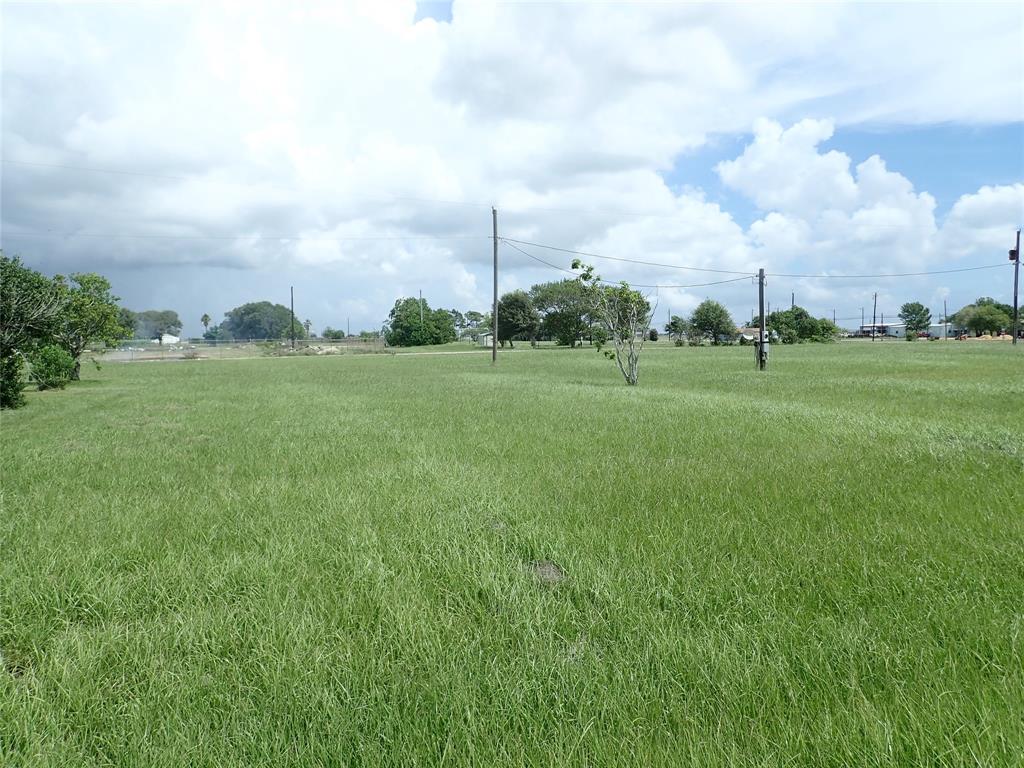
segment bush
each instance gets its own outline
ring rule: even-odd
[[[74,368],[74,359],[67,351],[57,345],[47,345],[38,350],[32,357],[31,378],[37,384],[39,391],[52,388],[62,389],[71,378]]]
[[[659,334],[656,328],[651,328],[648,333],[648,337],[650,341],[655,342],[659,339]]]
[[[906,334],[906,341],[915,341],[918,337],[918,333],[914,331],[908,331]]]
[[[25,400],[23,392],[23,367],[24,361],[21,355],[16,352],[9,356],[0,358],[0,408],[17,408],[23,405]]]
[[[591,339],[592,343],[599,351],[607,344],[611,337],[610,334],[606,328],[600,326],[596,326],[591,329]]]
[[[685,341],[682,337],[677,337],[674,341],[674,345],[677,347],[681,347],[685,345]]]

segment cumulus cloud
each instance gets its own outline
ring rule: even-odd
[[[907,265],[924,257],[962,259],[993,244],[1020,186],[966,191],[939,232],[934,200],[875,156],[859,163],[825,146],[836,127],[863,122],[995,122],[1022,119],[1012,92],[1021,10],[1015,6],[900,8],[859,5],[788,6],[785,13],[761,5],[606,5],[455,2],[450,24],[418,19],[413,1],[339,3],[50,6],[24,4],[5,7],[3,33],[3,157],[32,165],[4,164],[2,184],[4,245],[51,269],[111,269],[131,304],[151,300],[159,283],[185,293],[161,299],[189,316],[230,307],[288,279],[324,311],[337,313],[347,301],[375,325],[399,292],[422,290],[438,304],[487,305],[490,205],[497,204],[503,234],[573,247],[711,267],[754,269],[760,262],[833,270],[841,253],[846,265]],[[754,138],[738,157],[718,166],[722,181],[762,211],[750,227],[696,189],[670,189],[663,176],[681,156],[716,134],[746,133],[754,125]],[[502,287],[522,287],[558,275],[524,256],[503,252]],[[676,273],[609,265],[607,275],[660,284],[687,282]],[[682,307],[701,292],[669,289]],[[990,221],[991,239],[975,230]]]

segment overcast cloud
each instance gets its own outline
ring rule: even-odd
[[[297,312],[316,326],[378,327],[396,298],[422,290],[432,305],[484,309],[489,301],[490,205],[498,206],[503,236],[606,254],[715,269],[796,273],[921,271],[1000,262],[1024,216],[1024,170],[1017,166],[1013,182],[964,188],[950,211],[938,211],[934,197],[875,156],[852,158],[826,146],[833,133],[851,125],[906,130],[941,124],[1020,124],[1024,117],[1024,79],[1019,51],[1024,15],[1020,5],[721,5],[454,3],[450,23],[417,18],[415,2],[372,0],[352,3],[10,4],[3,5],[2,225],[4,250],[46,271],[98,271],[110,276],[128,307],[177,309],[194,335],[203,311],[215,316],[250,299],[287,302],[288,285],[295,285]],[[1009,283],[993,271],[895,282],[773,279],[769,291],[823,312],[862,306],[877,289],[884,309],[912,299],[939,303],[948,294],[962,303],[981,293],[1009,299]],[[668,181],[677,162],[721,135],[750,135],[742,151],[714,166],[720,185],[756,211],[751,221],[690,183]],[[661,308],[682,313],[708,295],[724,300],[740,320],[749,315],[754,291],[743,281],[709,288],[656,288]],[[713,281],[714,274],[596,261],[603,276],[656,286]],[[503,246],[501,290],[559,277],[557,272]],[[568,266],[566,255],[525,248],[551,263]]]

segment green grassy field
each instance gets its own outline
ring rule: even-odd
[[[418,765],[1022,765],[1024,754],[1024,356],[1004,344],[846,344],[775,349],[770,372],[757,375],[749,348],[658,348],[644,354],[640,388],[626,388],[613,365],[592,351],[515,351],[492,369],[487,355],[367,356],[107,365],[65,392],[30,393],[27,408],[2,414],[0,552],[0,764],[157,766]]]

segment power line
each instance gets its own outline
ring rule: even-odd
[[[740,277],[717,281],[696,284],[678,285],[643,284],[631,283],[631,287],[642,288],[658,288],[665,289],[674,288],[678,289],[687,288],[704,287],[736,282],[750,279],[752,275],[744,274]],[[503,242],[526,256],[547,266],[562,272],[576,276],[579,274],[537,257],[520,248],[508,239],[504,238],[498,238]],[[618,285],[619,283],[602,279],[601,282],[607,285]]]
[[[570,249],[527,241],[518,240],[509,238],[501,238],[506,242],[519,244],[576,255],[642,265],[721,274],[741,275],[745,277],[755,277],[755,273],[711,268],[704,268],[682,265],[670,264],[602,255],[594,253],[578,251]]]

